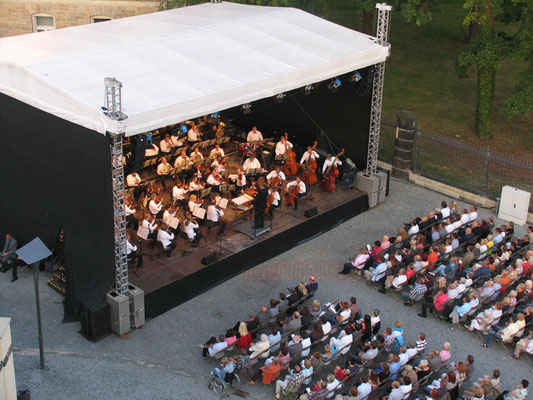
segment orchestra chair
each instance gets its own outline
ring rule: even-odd
[[[160,258],[161,257],[164,255],[165,251],[165,249],[163,245],[160,241],[156,240],[152,240],[152,245],[155,250],[151,252],[150,259],[154,259],[156,257]]]
[[[192,245],[192,241],[185,232],[181,231],[178,236],[181,239],[183,239],[184,245],[184,247],[182,251],[182,257],[184,257],[188,255],[193,254],[193,251],[190,250]]]

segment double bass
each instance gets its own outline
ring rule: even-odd
[[[298,182],[293,189],[287,189],[287,193],[285,195],[285,204],[288,205],[294,205],[294,201],[295,197],[299,194],[300,188]]]
[[[317,164],[313,157],[310,154],[305,164],[301,165],[304,170],[302,174],[302,179],[306,185],[310,186],[315,184],[318,179],[316,174]],[[316,140],[310,150],[314,151],[318,143]]]
[[[336,165],[336,162],[340,156],[344,153],[345,149],[342,148],[340,153],[333,159],[333,163],[327,168],[322,179],[319,184],[320,189],[327,192],[333,192],[335,188],[336,179],[339,175],[339,171]]]
[[[299,165],[299,164],[296,160],[296,153],[289,148],[288,145],[288,133],[285,133],[284,138],[285,136],[285,141],[286,153],[288,157],[287,161],[285,162],[284,169],[285,174],[292,176],[296,175],[298,171]]]

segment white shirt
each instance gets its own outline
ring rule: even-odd
[[[168,175],[172,167],[169,163],[163,164],[164,163],[160,163],[157,168],[157,175]]]
[[[171,141],[173,146],[175,147],[179,147],[183,146],[184,140],[183,138],[181,139],[180,140],[178,135],[171,135]]]
[[[449,217],[450,213],[450,208],[448,207],[444,207],[446,208],[442,208],[441,211],[442,217],[445,218]]]
[[[387,269],[388,266],[386,262],[382,262],[384,263],[381,263],[377,266],[375,268],[372,272],[372,276],[371,280],[374,281],[378,281],[382,279],[385,276]]]
[[[145,219],[143,219],[142,224],[142,226],[150,231],[151,234],[157,227],[157,223],[156,225],[155,220],[151,222]]]
[[[454,288],[456,289],[448,289],[448,298],[451,300],[457,298],[459,296],[459,292],[458,288]]]
[[[329,392],[326,397],[327,398],[333,398],[335,389],[339,386],[340,382],[336,379],[334,379],[334,381],[330,383],[328,383],[326,388]]]
[[[195,235],[196,237],[196,231],[195,233],[194,229],[198,229],[199,225],[193,221],[192,221],[187,225],[184,224],[184,231],[187,235],[190,240],[194,239]]]
[[[247,136],[247,142],[254,142],[263,140],[263,137],[260,131],[256,130],[256,132],[253,132],[253,130],[249,132]]]
[[[360,400],[366,400],[371,392],[372,391],[372,387],[370,383],[366,382],[367,383],[361,383],[357,388]]]
[[[304,164],[309,158],[310,157],[314,160],[318,159],[319,157],[318,153],[313,150],[310,154],[309,151],[306,151],[302,156],[301,161],[300,159],[300,164]]]
[[[304,182],[302,181],[300,181],[299,186],[299,194],[303,194],[306,193],[306,186]],[[297,182],[298,181],[293,181],[287,184],[287,189],[293,186],[296,186]]]
[[[183,157],[181,155],[177,157],[174,164],[174,167],[184,167],[188,166],[191,162],[188,156]]]
[[[203,189],[203,185],[199,184],[201,183],[196,183],[193,181],[192,180],[189,184],[189,191],[196,191],[202,189]]]
[[[268,337],[269,342],[270,344],[270,348],[271,352],[273,352],[277,351],[280,347],[281,337],[281,333],[278,331],[276,335],[270,334]]]
[[[278,141],[275,147],[275,154],[278,155],[282,155],[286,153],[287,147],[292,150],[293,146],[291,142],[287,141],[284,142]]]
[[[400,400],[402,399],[404,394],[402,390],[399,388],[393,388],[389,394],[388,397],[389,400]]]
[[[455,230],[459,229],[462,225],[462,224],[461,220],[459,220],[452,223],[452,224],[454,228],[454,230]]]
[[[187,189],[186,191],[183,187],[181,188],[177,186],[175,186],[173,187],[172,196],[174,200],[183,200],[184,198],[184,194],[187,193]]]
[[[302,357],[306,357],[309,356],[310,352],[311,340],[311,338],[307,337],[309,338],[304,339],[301,341],[302,345],[302,350],[301,355]],[[279,335],[279,332],[278,333]]]
[[[213,357],[214,356],[219,352],[227,348],[227,342],[225,341],[221,342],[218,342],[214,344],[213,343],[213,347],[208,349],[209,355]]]
[[[278,206],[281,199],[280,195],[278,191],[273,191],[269,190],[269,198],[271,194],[272,196],[273,194],[273,198],[272,205],[274,206]]]
[[[129,187],[136,187],[141,181],[141,179],[139,175],[138,174],[132,175],[134,174],[129,174],[126,179],[128,188]]]
[[[332,327],[331,328],[331,324],[328,320],[326,323],[322,325],[322,328],[324,335],[330,334],[328,333],[330,332]]]
[[[221,184],[221,182],[215,178],[213,174],[210,174],[207,179],[206,182],[208,184],[213,186],[217,186]]]
[[[160,143],[160,148],[161,152],[165,153],[169,153],[171,150],[172,146],[172,142],[170,139],[167,143],[166,139],[162,139]]]
[[[334,338],[333,336],[330,340],[330,346],[335,346],[340,350],[341,354],[346,355],[349,351],[351,346],[349,344],[353,341],[353,337],[352,334],[348,334],[350,335],[345,335],[339,338]]]
[[[460,220],[462,225],[467,224],[469,221],[469,215],[465,213],[466,214],[461,214],[461,220]]]
[[[169,224],[170,219],[176,217],[176,212],[170,212],[167,210],[165,210],[163,214],[162,220],[167,224]]]
[[[454,224],[452,223],[445,225],[445,229],[448,234],[452,233],[455,229]]]
[[[400,362],[401,366],[404,366],[409,360],[409,356],[406,351],[405,353],[398,354],[399,358],[400,358]]]
[[[137,250],[137,246],[132,244],[128,239],[127,241],[127,255],[131,254],[132,252]]]
[[[198,141],[199,133],[199,132],[197,129],[197,127],[192,127],[192,128],[188,130],[187,135],[188,141]]]
[[[254,159],[252,162],[250,157],[244,162],[243,166],[243,170],[247,171],[250,169],[257,169],[261,168],[261,165],[258,159],[254,158]]]
[[[211,158],[215,158],[219,155],[223,157],[224,157],[225,153],[223,149],[219,148],[219,149],[214,148],[210,151],[209,156]]]
[[[132,215],[135,214],[136,210],[132,208],[131,208],[127,205],[125,205],[125,210],[126,216]]]
[[[478,216],[477,212],[475,211],[473,211],[468,214],[469,220],[469,222],[472,222],[476,220]]]
[[[190,159],[194,161],[195,160],[203,160],[204,157],[200,151],[196,151],[196,148],[190,155]]]
[[[393,277],[392,285],[396,288],[397,288],[406,282],[407,282],[407,278],[405,274],[403,275],[399,275],[394,278]]]
[[[286,179],[286,177],[283,171],[280,171],[279,173],[274,170],[270,172],[266,177],[267,180],[270,180],[276,177],[278,177],[283,181],[287,180]]]
[[[412,235],[419,232],[419,226],[415,224],[416,225],[411,226],[411,227],[408,232],[409,235]]]
[[[188,207],[191,213],[194,211],[195,207],[199,206],[198,205],[195,201],[189,201],[188,203]]]
[[[218,162],[218,160],[216,160],[211,163],[211,167],[215,169],[216,172],[220,174],[221,172],[225,170],[225,169],[224,165]]]
[[[330,160],[326,159],[324,162],[322,169],[322,173],[324,174],[328,167],[332,165],[335,159],[335,165],[342,165],[342,163],[340,160],[333,158],[328,159]]]
[[[149,209],[152,214],[158,214],[161,210],[163,206],[162,202],[157,203],[153,200],[150,200],[149,205]]]
[[[161,242],[165,248],[169,246],[174,238],[174,234],[168,232],[162,229],[161,228],[158,232],[157,236],[157,240]]]
[[[246,181],[246,177],[243,173],[241,176],[237,175],[235,182],[238,187],[242,187],[246,185],[247,179]]]
[[[145,151],[145,156],[147,157],[151,157],[157,155],[159,152],[159,148],[154,144],[149,144]]]
[[[406,352],[406,355],[407,353],[409,359],[411,359],[418,354],[416,347],[414,348],[408,348]]]
[[[206,215],[207,220],[210,220],[214,222],[218,222],[219,221],[219,217],[224,215],[224,212],[213,205],[209,205],[207,208]]]

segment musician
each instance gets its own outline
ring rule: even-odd
[[[174,202],[178,202],[183,203],[185,199],[184,195],[188,192],[188,185],[184,185],[179,179],[176,181],[176,185],[173,188],[172,193],[172,197],[174,201]]]
[[[223,174],[221,173],[225,170],[226,164],[226,163],[222,157],[223,156],[218,155],[216,160],[214,160],[211,164],[211,168],[212,168],[219,174]]]
[[[211,198],[211,204],[207,207],[206,216],[208,223],[214,227],[220,227],[219,231],[217,236],[222,236],[226,228],[227,223],[219,218],[224,215],[224,211],[216,204],[216,198]]]
[[[243,169],[238,168],[237,171],[237,177],[232,179],[235,183],[237,187],[237,188],[241,189],[245,187],[247,183],[247,180],[245,175],[242,170]]]
[[[186,168],[193,163],[187,155],[185,150],[182,150],[180,156],[177,157],[174,164],[174,167],[181,168]]]
[[[137,230],[139,225],[138,221],[135,217],[134,215],[136,212],[136,210],[133,205],[131,201],[132,200],[126,199],[125,206],[126,222],[132,224],[134,230]]]
[[[166,134],[164,139],[160,141],[160,149],[161,153],[164,153],[169,154],[173,147],[174,147],[169,134]]]
[[[183,231],[187,234],[188,238],[192,241],[192,245],[193,247],[197,247],[200,240],[203,236],[201,232],[200,231],[196,231],[199,227],[198,223],[194,220],[192,218],[190,214],[188,214],[183,226]]]
[[[277,188],[273,187],[272,187],[268,189],[268,196],[267,200],[271,198],[272,196],[272,201],[269,208],[269,215],[272,217],[274,209],[276,209],[280,207],[281,197]]]
[[[274,178],[279,178],[281,182],[280,184],[281,186],[286,179],[286,176],[283,171],[282,171],[280,166],[276,166],[275,170],[271,171],[266,177],[268,183],[271,184]]]
[[[257,183],[258,191],[253,201],[254,209],[254,224],[255,222],[254,228],[257,229],[264,228],[264,216],[267,205],[268,191],[265,187],[263,183]]]
[[[156,230],[158,225],[156,224],[155,220],[155,216],[148,213],[146,213],[144,218],[142,222],[142,226],[147,229],[148,229],[149,232],[148,237],[150,239],[154,239],[156,236]]]
[[[190,159],[194,162],[200,161],[204,159],[204,158],[198,147],[196,147],[190,155]]]
[[[168,225],[170,225],[170,220],[173,218],[177,218],[176,216],[177,208],[170,204],[165,207],[165,211],[163,212],[162,221]],[[169,230],[171,230],[174,228],[169,227]]]
[[[299,198],[300,198],[304,196],[306,192],[306,186],[299,176],[297,176],[295,181],[289,182],[286,187],[287,193],[291,193],[295,188],[297,186],[299,187],[299,191],[297,195],[294,198],[294,210],[298,210],[298,206]]]
[[[158,146],[150,142],[148,142],[145,151],[145,157],[148,157],[146,158],[157,156],[159,152],[159,150]]]
[[[166,183],[165,185],[166,179],[167,179],[172,168],[171,164],[168,163],[166,157],[162,157],[160,163],[157,167],[156,171],[160,181],[165,191],[166,189]]]
[[[195,208],[201,205],[201,199],[197,199],[197,195],[195,194],[191,194],[187,205],[189,210],[191,214],[193,213]],[[200,201],[200,204],[197,202]]]
[[[194,176],[193,180],[189,183],[189,190],[190,192],[194,191],[198,191],[204,189],[204,185],[203,184],[198,177],[199,176]]]
[[[149,209],[151,214],[155,216],[159,219],[161,219],[163,211],[162,212],[163,206],[162,199],[158,198],[157,195],[153,195],[149,203]]]
[[[316,161],[319,157],[319,155],[316,151],[315,152],[311,146],[308,146],[307,150],[302,156],[301,161],[300,159],[300,164],[304,164],[304,163],[308,162],[309,158],[310,158]]]
[[[201,133],[199,129],[193,121],[191,128],[188,130],[187,135],[187,139],[189,144],[191,145],[199,141],[201,141]]]
[[[127,247],[126,245],[127,251],[127,259],[130,260],[137,260],[137,267],[135,268],[139,269],[143,268],[143,258],[142,254],[138,254],[137,251],[137,246],[132,243],[131,235],[127,233]]]
[[[254,155],[251,155],[243,164],[242,170],[243,169],[247,174],[250,169],[257,169],[261,168],[261,165]]]
[[[173,146],[174,147],[178,148],[183,146],[185,141],[185,137],[180,137],[182,136],[178,133],[173,133],[170,138]]]
[[[216,144],[214,148],[210,151],[209,157],[212,158],[216,158],[219,156],[224,157],[225,153],[223,149],[221,149],[219,144]]]
[[[287,148],[292,149],[294,145],[287,140],[286,140],[285,136],[280,137],[280,141],[276,144],[275,149],[275,155],[283,155],[287,152]]]
[[[137,172],[132,172],[131,174],[127,175],[126,179],[126,183],[128,187],[132,187],[134,188],[133,195],[134,193],[134,198],[137,199],[139,198],[143,191],[139,186],[141,179]]]
[[[161,242],[163,246],[166,257],[170,257],[172,252],[176,247],[176,243],[172,241],[174,240],[174,234],[168,232],[168,225],[164,223],[163,223],[157,234],[157,241]]]
[[[324,162],[322,169],[322,174],[324,174],[329,167],[335,163],[336,166],[338,166],[342,165],[342,163],[337,157],[333,158],[332,158],[331,154],[327,154],[326,156],[326,160]]]
[[[257,126],[253,126],[251,131],[248,133],[247,138],[247,142],[251,143],[256,142],[262,141],[263,140],[263,136],[261,132],[257,130]]]
[[[224,183],[224,181],[223,177],[218,174],[214,168],[211,173],[208,177],[206,181],[207,184],[211,185],[213,191],[219,192],[219,185]]]

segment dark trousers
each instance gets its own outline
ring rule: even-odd
[[[166,247],[165,248],[165,253],[168,258],[172,253],[173,251],[176,247],[176,243],[174,242],[170,242],[170,244]]]
[[[427,317],[427,309],[429,308],[430,312],[431,311],[435,310],[435,305],[434,307],[433,299],[429,298],[430,299],[425,299],[421,302],[422,304],[421,316],[423,317]]]
[[[256,228],[263,228],[264,226],[264,221],[265,211],[264,209],[262,210],[255,210],[254,222]]]
[[[18,277],[17,274],[18,262],[16,259],[12,259],[8,261],[4,261],[2,264],[1,270],[2,272],[6,272],[10,269],[12,269],[12,276],[13,278],[17,278]]]
[[[196,247],[196,245],[197,247],[200,240],[201,240],[203,236],[201,232],[200,231],[196,231],[196,234],[193,240],[192,241],[192,245]]]
[[[137,230],[139,225],[139,223],[137,219],[134,215],[128,215],[127,214],[126,219],[127,224],[131,224],[134,230]]]
[[[219,230],[218,235],[223,235],[227,225],[228,224],[224,221],[218,220],[220,221],[215,222],[214,225],[215,227],[219,227]]]
[[[299,199],[305,196],[305,193],[301,194],[297,194],[294,199],[294,210],[296,210],[298,209]]]
[[[127,259],[130,260],[137,260],[137,268],[142,268],[143,266],[143,256],[135,251],[132,251],[131,253],[127,255]]]
[[[342,274],[347,274],[354,268],[352,264],[350,263],[345,263],[343,267]]]

